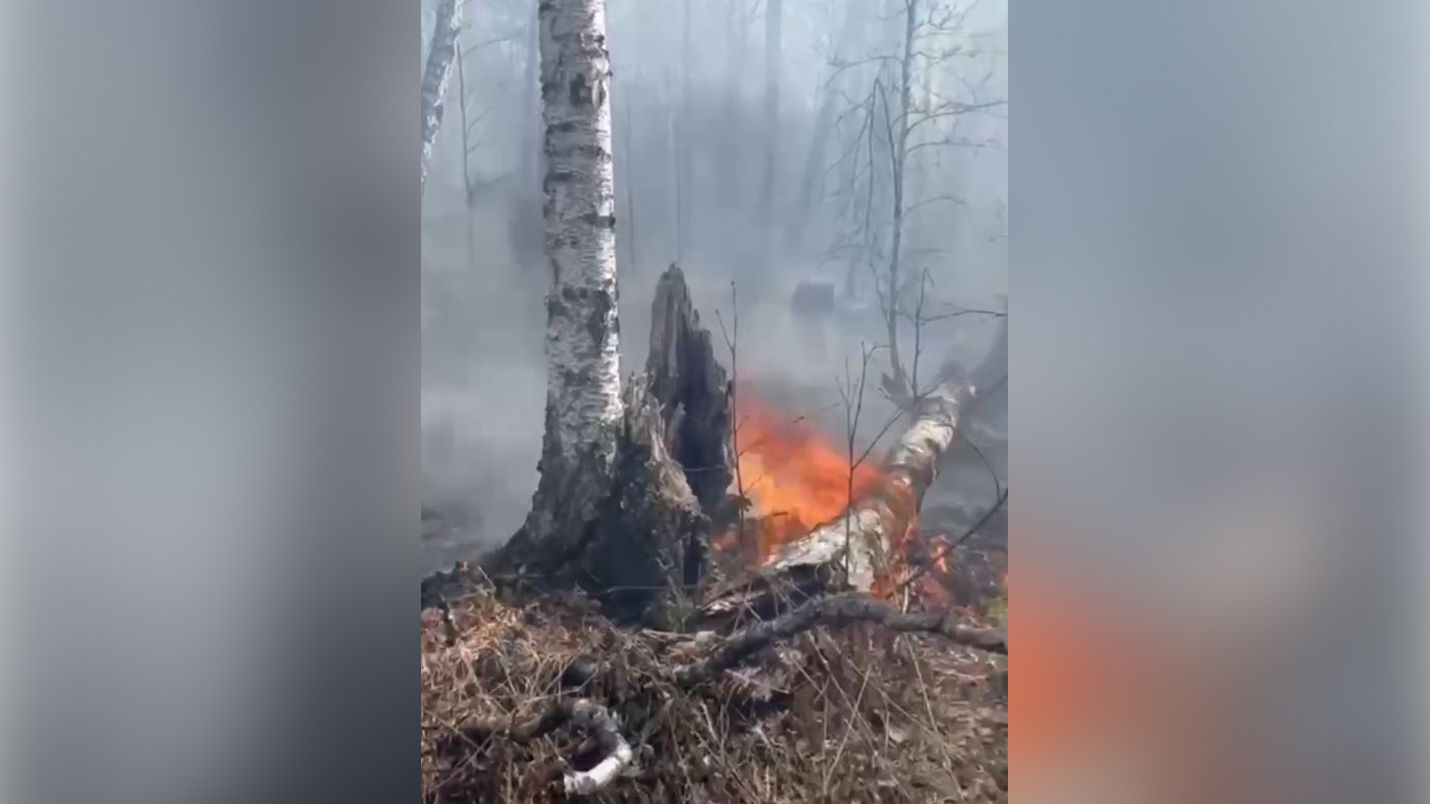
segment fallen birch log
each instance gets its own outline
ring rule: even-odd
[[[815,528],[807,535],[783,546],[758,569],[718,588],[708,595],[702,612],[708,617],[724,617],[767,600],[771,592],[810,584],[827,588],[836,577],[854,590],[869,592],[900,542],[916,524],[922,498],[937,475],[940,462],[957,436],[963,414],[974,398],[975,391],[971,386],[950,382],[937,387],[920,401],[913,421],[890,452],[883,469],[885,479],[877,491],[855,502],[834,520]]]

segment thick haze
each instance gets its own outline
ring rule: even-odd
[[[767,61],[767,0],[609,0],[607,23],[614,78],[612,97],[624,373],[643,367],[653,279],[673,260],[684,266],[705,321],[722,343],[717,315],[732,326],[731,282],[738,294],[740,379],[796,414],[812,412],[834,436],[845,429],[837,383],[849,358],[857,381],[860,345],[887,342],[872,277],[887,274],[893,217],[893,159],[906,20],[904,0],[782,0],[776,59]],[[423,456],[425,500],[458,528],[456,538],[427,557],[430,565],[501,542],[519,526],[535,486],[544,399],[543,298],[549,278],[541,256],[540,105],[533,52],[534,1],[489,0],[466,5],[460,77],[454,71],[423,201]],[[905,165],[901,274],[915,283],[926,269],[925,315],[1007,308],[1007,2],[918,1],[909,84],[912,128]],[[932,321],[922,328],[922,385],[950,358],[970,366],[991,348],[1003,319],[977,313]],[[790,292],[803,280],[828,281],[837,289],[836,307],[821,344],[799,329],[790,311]],[[993,499],[988,470],[976,461],[941,482],[967,505],[980,506]],[[875,390],[884,362],[871,364],[861,435],[866,442],[890,415]],[[769,65],[778,72],[777,115],[768,114]],[[431,37],[435,0],[423,0],[422,37]],[[911,326],[900,336],[906,363],[913,349]],[[985,107],[959,114],[941,112],[969,105]]]

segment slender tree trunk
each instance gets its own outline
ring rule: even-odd
[[[905,185],[913,75],[913,57],[919,0],[906,0],[905,15],[905,30],[902,46],[898,111],[892,122],[895,141],[890,145],[894,148],[892,170],[892,238],[887,275],[885,320],[889,344],[892,379],[898,390],[912,400],[918,389],[907,388],[907,378],[898,347],[899,331],[900,293],[902,289],[901,256],[905,219]]]
[[[462,128],[461,146],[462,150],[462,181],[465,201],[464,218],[467,237],[467,261],[469,266],[475,261],[476,241],[472,212],[474,205],[469,159],[470,149],[468,141],[470,123],[467,114],[467,96],[465,88],[464,67],[460,46],[457,46],[456,67],[458,82],[460,121]]]
[[[421,106],[421,161],[420,165],[421,185],[424,190],[428,164],[443,115],[444,99],[457,49],[457,39],[462,23],[462,5],[460,0],[440,0],[436,12],[436,21],[421,84],[420,96]]]
[[[770,239],[768,235],[772,232],[778,153],[781,77],[781,46],[782,0],[766,0],[766,35],[765,46],[766,72],[764,105],[766,130],[764,171],[758,208],[761,225],[766,233],[767,259]]]
[[[936,150],[919,145],[940,137],[940,126],[937,122],[924,125],[920,136],[910,135],[909,148],[923,148],[922,154],[909,158],[905,172],[908,177],[908,185],[905,191],[906,206],[910,200],[915,204],[930,196],[930,188],[943,187],[947,191],[956,189],[940,160],[935,157]],[[916,117],[935,107],[934,88],[935,70],[927,63],[917,77],[919,99],[915,109],[905,115],[906,123],[912,123]],[[946,213],[946,208],[936,206],[911,216],[907,228],[907,240],[917,246],[922,245],[931,229],[929,222],[932,216]],[[931,231],[936,234],[940,232],[957,237],[956,227],[945,226],[941,217],[936,220]],[[956,97],[956,91],[948,88],[948,98]]]
[[[610,487],[623,408],[619,370],[614,199],[609,88],[611,73],[606,41],[604,0],[565,0],[540,4],[541,80],[545,127],[546,257],[552,272],[546,345],[548,370],[545,432],[538,487],[524,531],[545,561],[560,564],[579,548]]]
[[[638,377],[623,389],[619,374],[614,181],[610,99],[611,73],[606,41],[604,0],[542,0],[540,6],[545,172],[545,254],[553,275],[548,299],[546,420],[538,484],[526,522],[506,545],[483,560],[484,572],[523,584],[522,578],[579,584],[615,610],[669,625],[682,621],[691,589],[703,577],[706,517],[675,454],[695,454],[705,469],[724,441],[725,421],[718,414],[726,385],[677,268],[663,277],[652,318],[652,357],[647,370],[657,387]],[[423,583],[438,590],[471,576],[460,567]]]

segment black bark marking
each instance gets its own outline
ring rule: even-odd
[[[589,104],[591,100],[591,94],[588,89],[585,76],[579,73],[572,78],[570,85],[570,101],[573,106],[578,107]]]
[[[575,182],[579,176],[573,171],[565,170],[554,168],[547,172],[543,185],[543,190],[549,194],[554,185]]]
[[[599,145],[578,145],[570,146],[567,150],[571,153],[593,159],[600,160],[604,159],[608,160],[612,158],[609,150]]]
[[[595,213],[586,213],[580,217],[580,221],[588,225],[595,227],[607,228],[614,230],[616,226],[616,219],[614,214],[608,215],[602,215]]]
[[[592,311],[588,321],[588,329],[593,343],[597,345],[604,344],[611,331],[609,324],[611,318],[610,314],[614,305],[610,294],[599,291],[588,291],[593,295],[592,302]]]

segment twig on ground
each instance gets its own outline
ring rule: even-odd
[[[696,684],[714,677],[768,646],[823,624],[837,627],[860,621],[874,622],[897,632],[926,632],[940,634],[958,643],[996,653],[1007,653],[1006,635],[1001,630],[972,628],[954,623],[947,612],[917,612],[905,614],[882,602],[863,594],[853,593],[814,599],[776,618],[756,624],[730,637],[706,660],[679,673],[678,680],[683,684]]]

